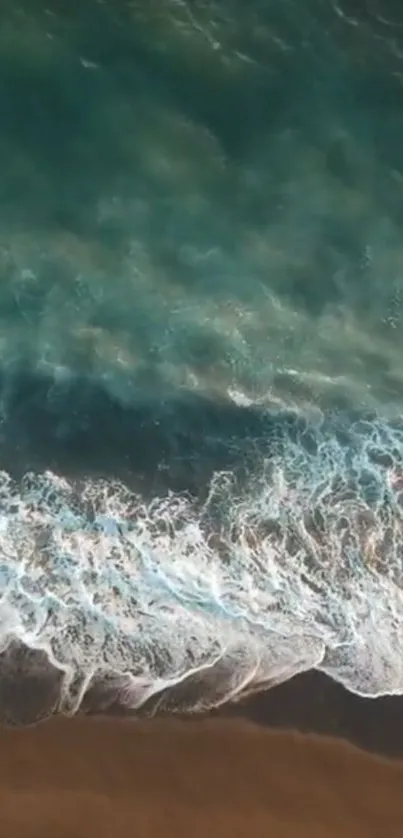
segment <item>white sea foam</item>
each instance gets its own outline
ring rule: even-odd
[[[230,473],[216,473],[204,503],[196,503],[185,495],[171,494],[153,499],[148,505],[121,483],[89,480],[75,485],[52,473],[27,474],[18,485],[3,471],[0,480],[0,627],[2,648],[16,635],[32,648],[45,649],[51,661],[65,673],[61,707],[68,712],[77,709],[93,677],[105,672],[129,675],[124,701],[129,707],[139,707],[149,698],[197,673],[218,677],[212,695],[205,699],[202,693],[192,701],[192,709],[225,701],[266,684],[278,683],[305,669],[318,667],[361,695],[403,693],[403,534],[401,501],[403,496],[403,429],[376,422],[357,422],[344,436],[319,426],[274,449],[242,484]]]

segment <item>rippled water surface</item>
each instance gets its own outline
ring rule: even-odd
[[[0,15],[0,626],[4,650],[15,637],[44,652],[63,674],[62,709],[75,710],[95,680],[116,677],[124,705],[137,709],[153,698],[153,709],[193,709],[212,706],[281,681],[304,669],[319,667],[356,692],[369,695],[403,691],[403,245],[403,8],[399,2],[331,0],[134,0],[19,3],[3,0]]]

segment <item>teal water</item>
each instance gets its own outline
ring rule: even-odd
[[[213,706],[316,666],[364,696],[403,692],[403,527],[403,364],[403,12],[398,1],[293,0],[135,0],[17,3],[4,0],[0,12],[0,484],[0,622],[3,648],[15,637],[45,652],[65,676],[61,708],[75,710],[94,680],[112,674],[124,679],[123,702],[135,708],[177,684],[197,684],[187,709]]]

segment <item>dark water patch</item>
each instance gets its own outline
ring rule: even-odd
[[[16,638],[9,642],[6,649],[0,653],[0,723],[10,726],[23,726],[39,722],[52,715],[56,712],[60,698],[62,679],[62,673],[51,664],[46,653],[38,649],[32,649]]]
[[[403,736],[401,726],[401,718],[403,710],[403,698],[399,696],[386,696],[374,699],[363,698],[352,693],[321,672],[311,671],[299,675],[267,692],[221,710],[218,714],[245,717],[275,728],[293,728],[305,732],[312,732],[331,735],[347,739],[368,750],[389,756],[403,758]]]
[[[68,477],[80,478],[100,476],[125,480],[129,485],[141,487],[147,495],[163,490],[187,491],[197,494],[208,482],[215,470],[226,469],[243,470],[242,456],[253,453],[254,444],[282,434],[281,422],[257,406],[240,406],[228,399],[180,391],[144,399],[139,391],[138,402],[128,407],[113,399],[102,386],[78,376],[60,385],[51,378],[26,372],[3,378],[4,416],[1,428],[0,458],[2,466],[13,476],[20,477],[28,470],[42,471],[51,469]],[[284,414],[284,428],[293,426],[298,420],[291,414]]]

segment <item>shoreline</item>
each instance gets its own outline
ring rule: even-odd
[[[290,729],[345,739],[370,752],[389,757],[403,758],[403,733],[401,722],[403,711],[403,696],[388,696],[375,699],[362,698],[350,692],[324,674],[316,671],[309,671],[296,676],[286,682],[234,704],[228,704],[204,714],[157,712],[162,707],[175,708],[175,691],[167,691],[166,696],[158,695],[137,711],[129,710],[124,706],[124,678],[100,679],[86,692],[78,718],[103,715],[108,718],[125,717],[165,719],[184,719],[190,723],[213,719],[247,720],[269,729]],[[62,673],[51,666],[44,652],[30,650],[22,645],[10,644],[7,650],[0,653],[0,726],[15,727],[27,727],[59,714],[59,706]]]

